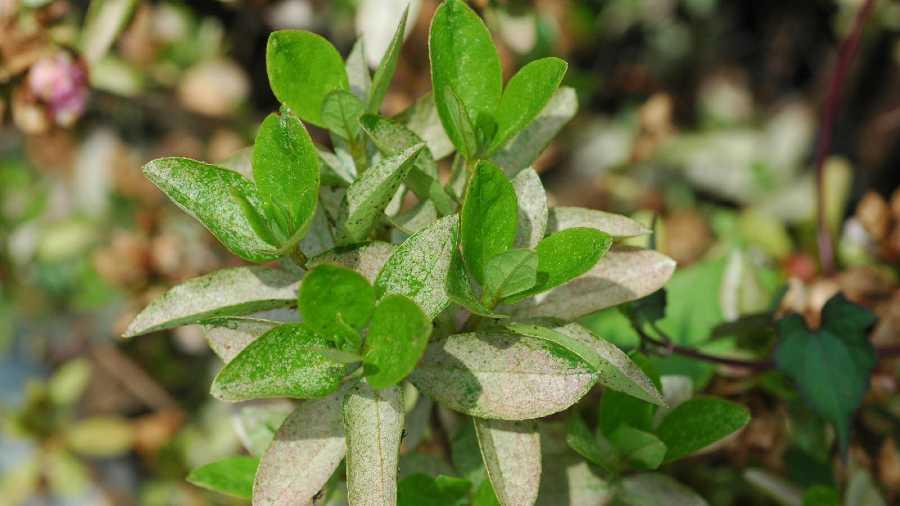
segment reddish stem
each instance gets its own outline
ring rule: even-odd
[[[838,62],[830,82],[820,129],[820,137],[815,156],[815,168],[818,198],[817,211],[817,224],[818,230],[817,239],[821,266],[824,274],[832,274],[835,268],[833,243],[827,220],[825,189],[825,161],[831,149],[833,123],[839,107],[842,88],[850,67],[857,53],[863,29],[874,8],[875,0],[866,0],[858,12],[851,31],[841,44],[839,52]]]

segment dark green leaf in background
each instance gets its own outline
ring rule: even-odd
[[[775,359],[777,367],[796,382],[798,389],[815,412],[835,425],[842,449],[847,448],[850,426],[850,418],[860,404],[868,386],[871,372],[877,361],[874,349],[867,337],[866,331],[875,321],[875,316],[868,310],[847,300],[841,293],[831,298],[822,309],[821,327],[816,331],[809,330],[802,316],[796,315],[787,316],[778,322],[780,340],[775,352]]]
[[[237,456],[228,458],[205,465],[191,471],[187,478],[188,482],[197,486],[220,493],[246,499],[250,499],[252,492],[253,484],[257,468],[259,464],[259,459],[245,456]]]
[[[699,397],[684,402],[665,417],[655,433],[669,447],[664,461],[670,462],[697,452],[730,435],[744,427],[750,420],[750,414],[746,407],[727,400],[709,397]]]

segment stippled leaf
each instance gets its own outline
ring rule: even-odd
[[[344,373],[344,366],[329,360],[316,350],[329,347],[329,340],[315,333],[306,324],[286,324],[272,330],[251,343],[219,372],[212,384],[211,394],[220,400],[235,401],[263,398],[284,397],[303,399],[322,397],[336,390],[339,386]]]
[[[504,169],[507,175],[514,176],[520,171],[532,165],[566,124],[573,118],[578,108],[578,102],[575,90],[568,87],[561,87],[553,96],[535,120],[527,127],[510,141],[492,157],[492,161]]]
[[[537,173],[530,167],[521,171],[511,180],[517,197],[518,209],[518,229],[516,241],[517,246],[528,248],[534,248],[544,237],[548,224],[548,214],[547,197],[542,183]]]
[[[606,233],[615,239],[632,237],[649,234],[650,230],[638,222],[625,216],[591,209],[572,207],[554,207],[549,210],[549,218],[547,222],[547,233],[554,233],[562,230],[579,227],[592,228]]]
[[[258,401],[240,406],[232,418],[235,434],[250,454],[260,458],[266,451],[273,441],[277,431],[281,427],[285,420],[295,410],[295,403],[284,399]]]
[[[355,43],[351,51],[346,60],[345,68],[348,77],[349,89],[361,100],[366,100],[370,92],[372,83],[372,79],[366,59],[364,38],[360,37]]]
[[[651,380],[628,356],[612,343],[592,335],[588,329],[577,323],[573,323],[552,328],[529,323],[512,322],[503,326],[520,334],[542,339],[560,346],[577,356],[598,374],[599,382],[609,388],[658,405],[664,404],[661,394]]]
[[[411,381],[427,395],[450,408],[477,417],[493,419],[518,420],[538,418],[564,410],[579,400],[596,382],[598,375],[580,358],[552,342],[520,335],[501,329],[458,334],[432,341],[418,366],[410,376]]]
[[[384,210],[412,167],[413,160],[425,146],[421,144],[404,151],[398,155],[384,159],[370,168],[349,187],[342,202],[337,233],[338,244],[351,244],[365,240],[374,226],[383,214]]]
[[[260,462],[253,488],[253,504],[265,506],[286,506],[298,504],[309,504],[325,485],[344,457],[347,449],[343,430],[342,411],[343,391],[327,397],[304,402],[285,420]],[[302,466],[303,472],[298,472],[298,466]]]
[[[671,277],[675,269],[675,262],[667,256],[652,250],[644,250],[626,247],[618,247],[611,250],[589,271],[568,283],[536,297],[514,308],[514,315],[522,317],[552,317],[568,320],[574,320],[587,314],[645,296],[661,288]]]
[[[694,491],[665,474],[657,473],[644,473],[629,476],[623,479],[620,492],[616,497],[628,506],[656,506],[662,504],[669,506],[707,506],[707,502]]]
[[[454,251],[450,269],[447,276],[447,283],[446,288],[449,299],[454,303],[466,308],[470,312],[482,316],[494,318],[506,318],[507,316],[502,314],[496,313],[479,300],[472,287],[461,255],[458,251]]]
[[[566,72],[568,64],[559,58],[549,57],[533,61],[521,68],[508,82],[501,98],[496,114],[497,132],[487,152],[492,153],[503,145],[535,119],[547,104],[559,86]]]
[[[254,478],[260,460],[254,457],[238,456],[228,458],[208,464],[193,470],[187,477],[188,482],[197,486],[220,493],[246,499],[250,499],[252,492]]]
[[[270,114],[261,124],[253,150],[253,173],[265,215],[281,240],[279,246],[300,241],[317,207],[319,184],[318,154],[304,125],[290,113],[278,114]]]
[[[429,320],[435,318],[449,303],[446,288],[448,272],[456,245],[458,229],[458,220],[456,214],[438,220],[428,227],[410,237],[395,249],[379,274],[375,283],[376,292],[378,296],[388,293],[394,293],[406,296],[415,302],[423,311]]]
[[[324,253],[309,260],[306,265],[311,269],[321,264],[333,264],[348,268],[364,276],[369,282],[373,282],[394,250],[394,246],[388,243],[379,241],[373,241],[358,246],[338,248]]]
[[[427,143],[429,149],[436,160],[442,159],[454,151],[454,147],[447,135],[441,123],[432,94],[428,93],[419,98],[415,103],[395,118],[399,122],[403,124]]]
[[[173,157],[154,160],[145,165],[143,169],[144,175],[169,197],[180,208],[201,222],[229,251],[249,261],[258,262],[272,260],[280,256],[275,247],[260,235],[245,213],[243,202],[258,212],[263,207],[254,184],[239,174],[223,168],[190,159]]]
[[[262,335],[283,323],[282,322],[252,317],[232,317],[216,318],[202,325],[208,344],[214,353],[227,364],[253,341]]]
[[[698,397],[685,402],[675,409],[665,417],[655,433],[668,446],[665,461],[670,462],[699,451],[743,428],[750,420],[750,413],[744,406],[722,399],[707,397]]]
[[[404,424],[403,398],[401,388],[396,386],[376,391],[362,381],[347,393],[343,405],[343,419],[347,448],[347,478],[348,500],[355,505],[391,505],[397,503],[397,473],[401,440]]]
[[[432,80],[438,114],[451,141],[468,158],[475,154],[469,151],[458,128],[458,119],[454,121],[448,98],[455,94],[467,116],[475,126],[479,126],[492,120],[501,98],[502,90],[502,78],[500,61],[488,30],[476,13],[463,0],[448,0],[439,7],[433,16],[429,37],[429,50]]]
[[[486,471],[500,505],[505,506],[531,505],[536,501],[541,473],[541,457],[540,438],[535,421],[514,421],[490,420],[475,418],[474,425]]]
[[[148,305],[130,324],[123,336],[130,337],[221,317],[246,315],[258,312],[292,305],[296,299],[299,282],[290,273],[277,269],[254,266],[224,269],[189,280],[172,288]]]
[[[414,369],[428,342],[432,327],[430,321],[416,304],[406,297],[398,294],[388,294],[381,299],[376,307],[368,330],[364,360],[364,365],[368,383],[374,388],[379,389],[386,388],[399,382]]]
[[[469,182],[460,214],[460,241],[466,266],[479,283],[484,283],[486,266],[492,258],[506,251],[514,245],[517,232],[517,210],[516,193],[511,183],[499,168],[488,162],[479,162]]]
[[[296,30],[280,30],[272,33],[269,37],[266,49],[266,67],[271,88],[278,99],[289,107],[305,121],[325,128],[321,116],[324,102],[329,93],[339,89],[349,90],[349,82],[342,58],[335,48],[324,38],[314,33]]]

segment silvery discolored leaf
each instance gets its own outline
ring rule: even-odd
[[[674,260],[656,251],[627,247],[614,247],[591,270],[567,283],[514,307],[513,311],[515,316],[527,318],[534,317],[552,317],[567,320],[574,320],[582,316],[610,307],[646,296],[662,287],[672,277],[676,264]]]
[[[364,40],[361,36],[355,43],[351,51],[346,60],[345,68],[347,73],[350,90],[361,100],[366,100],[372,83],[368,65],[365,59],[365,44]]]
[[[618,496],[625,506],[655,506],[661,504],[676,506],[707,506],[707,502],[698,494],[689,488],[663,473],[643,473],[629,476],[623,479],[621,485],[621,491]]]
[[[606,233],[616,239],[632,237],[649,234],[650,230],[639,222],[625,216],[591,209],[572,207],[554,207],[549,210],[549,218],[547,222],[547,232],[552,233],[566,229],[580,227],[592,228]]]
[[[328,263],[345,267],[363,275],[370,283],[374,283],[376,278],[395,248],[389,243],[378,241],[373,241],[360,246],[339,248],[326,252],[309,260],[307,266],[311,269],[319,265]]]
[[[474,426],[486,471],[501,506],[533,505],[537,498],[541,475],[541,457],[540,436],[535,421],[514,421],[490,420],[474,418]]]
[[[588,329],[576,322],[550,328],[534,324],[515,322],[506,324],[506,327],[520,334],[547,340],[562,346],[589,364],[599,376],[599,383],[613,390],[625,393],[637,398],[660,406],[665,405],[664,399],[651,380],[624,352],[610,342],[592,335]]]
[[[414,159],[426,145],[419,144],[395,156],[384,159],[370,168],[348,188],[341,204],[336,234],[339,244],[350,244],[363,241],[367,238],[372,228],[383,214],[386,207],[412,167]]]
[[[492,161],[504,169],[507,175],[512,176],[532,165],[539,156],[561,130],[574,116],[578,108],[577,96],[574,89],[567,87],[559,88],[549,102],[533,122],[510,141],[503,148],[493,155]]]
[[[556,344],[543,340],[516,334],[503,328],[450,336],[432,341],[418,366],[409,377],[417,388],[438,402],[450,408],[476,417],[507,420],[521,420],[538,418],[564,410],[584,396],[597,381],[598,375],[580,358]]]
[[[240,316],[295,304],[299,282],[293,275],[281,270],[258,266],[224,269],[189,280],[172,288],[155,300],[136,316],[123,336],[130,337],[224,316]]]
[[[207,342],[210,348],[223,362],[228,363],[255,339],[283,323],[282,322],[251,317],[227,317],[215,319],[202,325]]]
[[[401,440],[404,424],[404,416],[401,387],[396,385],[382,390],[374,390],[363,381],[348,392],[343,404],[343,419],[347,450],[347,476],[348,498],[352,505],[395,505],[397,500],[397,475]]]
[[[344,392],[340,391],[328,397],[303,402],[283,423],[271,445],[261,459],[253,487],[253,506],[287,506],[312,504],[313,499],[326,484],[345,456],[346,448],[342,419],[342,404]]]
[[[428,93],[419,98],[413,105],[399,115],[396,119],[404,124],[427,144],[435,160],[439,160],[446,157],[454,151],[454,147],[444,130],[437,112],[432,93]]]
[[[544,237],[548,227],[548,212],[547,197],[542,183],[537,173],[530,167],[521,171],[511,180],[517,197],[518,207],[518,229],[516,241],[517,246],[528,248],[534,248]],[[550,229],[550,233],[557,231]]]
[[[404,295],[420,306],[430,321],[448,306],[449,300],[446,289],[448,273],[457,242],[458,228],[458,215],[452,215],[439,220],[412,236],[395,248],[375,282],[376,291],[379,296],[389,292]]]
[[[276,399],[274,400],[255,401],[233,405],[232,424],[235,434],[250,454],[257,457],[261,457],[271,444],[277,431],[282,425],[285,420],[296,408],[296,403],[285,399]]]

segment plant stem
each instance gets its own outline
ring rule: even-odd
[[[825,177],[825,161],[831,149],[833,124],[840,102],[842,87],[849,69],[858,52],[859,44],[864,26],[874,9],[875,0],[865,0],[855,19],[853,28],[840,46],[837,66],[831,78],[820,129],[820,137],[815,156],[815,169],[817,188],[817,239],[820,261],[823,272],[827,275],[834,273],[835,266],[833,244],[827,217]]]
[[[308,259],[304,253],[298,248],[295,247],[290,250],[290,258],[299,266],[305,270]]]
[[[678,345],[669,340],[665,341],[650,336],[643,331],[639,331],[640,336],[642,341],[666,350],[671,353],[675,353],[681,355],[712,363],[733,367],[750,369],[756,371],[761,371],[770,369],[774,367],[774,363],[770,360],[763,360],[757,361],[723,357],[705,353],[695,349]]]

